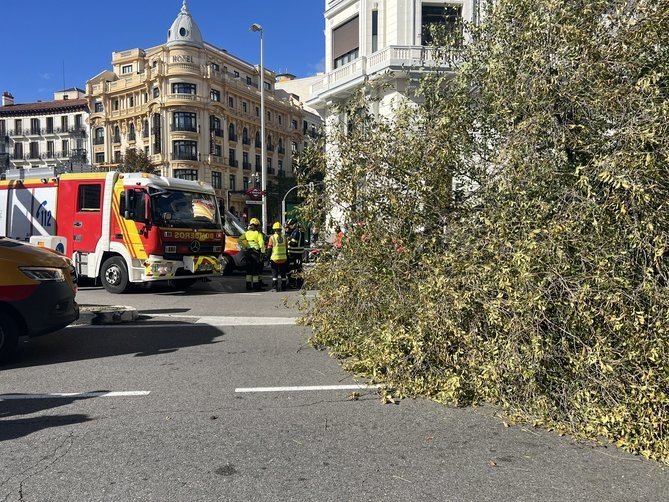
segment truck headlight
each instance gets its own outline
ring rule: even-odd
[[[31,267],[18,267],[24,275],[33,280],[41,282],[65,282],[65,277],[63,271],[57,268]]]
[[[155,275],[168,274],[172,272],[172,264],[168,263],[156,263],[151,265],[151,272]]]

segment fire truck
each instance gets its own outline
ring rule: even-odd
[[[105,172],[101,173],[74,173],[39,179],[0,181],[0,235],[54,249],[69,257],[80,277],[98,279],[108,292],[123,293],[134,283],[147,283],[155,281],[170,281],[178,287],[188,287],[201,278],[220,275],[224,261],[225,235],[214,190],[209,184],[142,173]]]

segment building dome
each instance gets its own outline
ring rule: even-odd
[[[193,19],[188,9],[186,0],[183,1],[181,10],[168,32],[167,46],[183,45],[187,45],[201,48],[204,47],[203,39],[199,28]]]

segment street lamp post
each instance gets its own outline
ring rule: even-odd
[[[264,77],[264,32],[261,24],[253,23],[250,28],[251,31],[260,33],[260,92],[261,108],[260,112],[261,116],[261,186],[262,194],[261,198],[262,204],[262,231],[267,232],[267,195],[266,197],[267,186],[266,144],[265,123]]]

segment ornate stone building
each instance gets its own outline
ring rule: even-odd
[[[242,210],[246,199],[240,192],[254,185],[259,179],[261,166],[259,67],[205,42],[184,0],[181,10],[168,32],[166,44],[146,49],[133,49],[112,53],[112,71],[104,71],[88,81],[86,93],[91,113],[92,161],[96,167],[114,168],[121,162],[126,151],[133,148],[143,151],[163,174],[180,178],[201,180],[212,184],[223,200],[228,200],[231,208]],[[265,70],[265,95],[268,181],[292,174],[293,154],[304,147],[303,108],[289,93],[274,88],[275,73]]]

